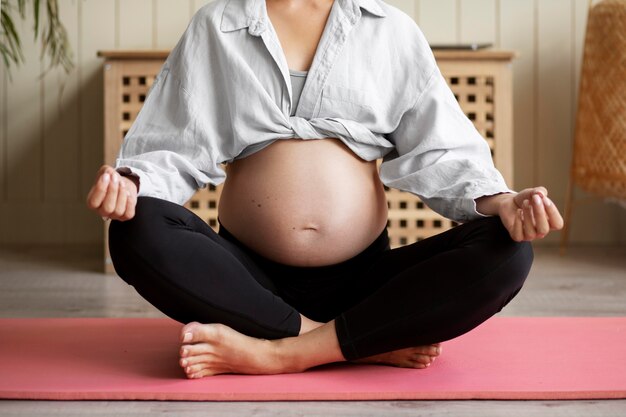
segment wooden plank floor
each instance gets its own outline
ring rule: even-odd
[[[528,417],[537,416],[626,416],[626,400],[594,401],[386,401],[364,402],[276,402],[216,403],[128,401],[5,401],[0,401],[0,416],[143,416],[164,415],[187,416],[337,416],[486,416]],[[131,287],[115,276],[108,276],[99,272],[101,251],[99,247],[71,246],[55,247],[0,247],[0,317],[163,317],[160,313],[138,296]],[[535,261],[525,288],[500,314],[506,316],[626,316],[626,247],[573,247],[565,257],[560,257],[556,248],[539,247],[535,252]]]

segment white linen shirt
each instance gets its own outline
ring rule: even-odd
[[[291,116],[292,90],[288,65],[277,35],[268,17],[265,0],[217,0],[203,7],[194,15],[185,32],[167,58],[149,91],[143,106],[122,144],[115,166],[120,173],[137,175],[140,181],[139,196],[153,196],[183,205],[198,188],[222,183],[227,177],[220,164],[243,158],[281,139],[299,138],[303,140],[338,138],[363,160],[369,161],[383,158],[379,174],[384,185],[416,194],[431,208],[446,217],[461,222],[484,216],[476,211],[475,198],[511,191],[493,164],[488,145],[462,111],[440,72],[427,42],[415,22],[401,11],[379,0],[335,0],[320,40],[294,116]]]

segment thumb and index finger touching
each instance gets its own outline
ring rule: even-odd
[[[541,199],[551,230],[560,230],[563,226],[563,219],[556,206],[548,196],[548,190],[542,186],[528,188],[523,190],[516,195],[515,194],[514,200],[519,209],[523,209],[525,200],[531,200],[534,195],[538,195]]]
[[[108,220],[113,215],[121,210],[122,203],[125,207],[123,218],[127,214],[134,213],[134,204],[135,199],[131,198],[130,195],[121,195],[128,198],[119,199],[121,193],[127,192],[120,181],[120,176],[114,168],[104,164],[99,170],[96,176],[96,180],[87,197],[87,204],[89,208],[97,212],[102,216],[103,220]],[[116,200],[120,200],[118,205]]]
[[[545,200],[548,196],[548,190],[542,186],[537,186],[539,187],[528,188],[521,191],[515,195],[514,200],[518,207],[522,209],[524,200],[530,200],[534,194],[538,194]]]
[[[87,205],[92,209],[96,209],[100,207],[105,198],[109,188],[109,184],[111,184],[112,175],[114,175],[115,171],[112,167],[105,165],[99,169],[97,174],[95,183],[90,190],[87,197]]]

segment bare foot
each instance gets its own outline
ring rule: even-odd
[[[424,369],[428,367],[434,362],[436,358],[441,352],[441,343],[435,344],[408,348],[380,354],[357,360],[352,362],[387,365],[408,368]]]
[[[181,346],[179,363],[189,378],[197,378],[226,373],[251,374],[273,374],[290,372],[277,357],[274,344],[269,340],[253,338],[242,334],[225,325],[217,324],[203,324],[196,322],[191,322],[183,327],[181,333],[181,339],[184,344]]]
[[[275,340],[258,339],[244,335],[227,326],[220,324],[202,324],[194,321],[182,327],[181,334],[180,364],[189,378],[197,378],[226,373],[249,374],[273,374],[301,372],[312,367],[329,363],[345,361],[337,340],[334,320],[298,336]],[[372,363],[414,368],[424,368],[429,366],[441,352],[440,344],[403,349],[373,356],[355,362]]]

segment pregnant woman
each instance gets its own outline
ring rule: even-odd
[[[377,0],[217,0],[199,10],[164,64],[122,146],[114,167],[103,165],[87,198],[89,207],[110,220],[109,249],[117,273],[160,311],[182,323],[180,361],[189,379],[224,373],[264,374],[298,372],[327,362],[358,361],[426,369],[441,352],[441,342],[466,333],[501,310],[519,292],[533,262],[530,241],[562,227],[562,219],[543,186],[512,192],[493,165],[488,146],[462,112],[437,67],[427,42],[413,21],[397,9]],[[387,205],[383,185],[417,194],[430,208],[462,224],[435,237],[390,250],[387,232]],[[215,233],[204,221],[182,206],[198,188],[225,182],[219,203],[219,233]],[[375,161],[383,157],[379,172]]]

